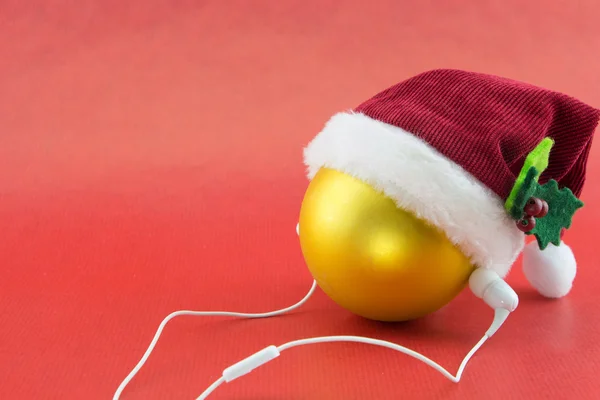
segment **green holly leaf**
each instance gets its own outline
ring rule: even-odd
[[[515,219],[518,220],[522,218],[523,214],[523,210],[527,202],[534,194],[539,186],[538,179],[540,174],[535,167],[531,167],[524,175],[523,179],[520,180],[518,190],[514,190],[514,194],[512,204],[509,210],[509,214]]]
[[[536,227],[527,233],[535,236],[540,249],[543,250],[551,243],[557,246],[561,244],[560,236],[562,229],[569,229],[575,212],[584,205],[568,188],[559,189],[557,181],[551,180],[543,185],[538,184],[539,177],[548,166],[550,151],[554,143],[552,139],[545,137],[526,158],[523,166],[505,203],[506,210],[513,219],[520,220],[524,215],[524,208],[528,200],[532,197],[536,197],[548,203],[548,214],[541,218],[536,218]]]
[[[535,191],[538,184],[539,177],[548,166],[550,152],[554,142],[551,138],[544,138],[526,158],[524,164],[508,197],[505,203],[505,208],[512,218],[517,220],[521,218],[523,214],[523,209],[526,203]]]
[[[533,196],[545,200],[548,204],[548,214],[541,218],[536,218],[536,226],[527,234],[533,234],[536,238],[540,249],[544,250],[550,242],[557,246],[561,243],[560,235],[563,228],[567,229],[570,228],[574,214],[580,208],[585,204],[575,196],[569,188],[559,189],[558,184],[555,180],[551,180],[543,185],[537,185]]]

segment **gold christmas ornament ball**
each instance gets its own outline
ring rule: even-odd
[[[438,229],[428,224],[411,213],[397,207],[393,200],[362,181],[336,170],[321,168],[308,186],[301,208],[299,222],[299,237],[302,251],[309,270],[321,289],[336,303],[350,312],[369,319],[383,321],[403,321],[419,318],[439,309],[451,301],[466,285],[474,267],[466,256]]]

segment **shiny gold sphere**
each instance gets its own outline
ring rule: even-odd
[[[335,302],[352,313],[370,319],[384,321],[402,321],[418,318],[438,310],[452,300],[465,286],[474,267],[463,253],[448,240],[444,233],[408,212],[397,207],[391,199],[359,180],[335,170],[322,168],[312,180],[307,190],[302,204],[299,221],[299,233],[302,252],[311,273],[322,290]]]

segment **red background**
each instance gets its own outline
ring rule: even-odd
[[[353,106],[386,86],[429,68],[452,67],[499,74],[562,91],[600,107],[600,35],[598,2],[487,1],[465,2],[353,1],[103,1],[97,0],[30,2],[0,0],[0,268],[0,399],[108,399],[145,350],[161,319],[175,309],[267,311],[293,304],[303,296],[312,282],[303,262],[294,229],[306,182],[301,149],[332,113]],[[518,265],[508,279],[522,297],[518,311],[469,364],[463,381],[456,386],[425,365],[392,351],[351,344],[322,345],[287,351],[278,361],[218,390],[209,399],[549,399],[600,399],[598,379],[600,314],[596,302],[600,278],[594,229],[600,222],[600,146],[594,146],[589,164],[589,179],[582,199],[587,202],[567,237],[578,257],[580,270],[573,293],[561,301],[544,301],[527,286]],[[285,317],[255,321],[207,318],[180,318],[170,323],[149,361],[121,399],[196,398],[228,365],[265,346],[304,337],[331,334],[363,334],[393,340],[427,354],[454,372],[465,353],[486,329],[492,312],[466,292],[443,311],[423,320],[401,326],[370,323],[347,314],[319,293],[301,310]]]

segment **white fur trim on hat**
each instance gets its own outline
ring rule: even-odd
[[[399,207],[409,211],[445,232],[448,238],[477,266],[492,269],[502,277],[506,276],[524,245],[524,235],[504,210],[502,199],[458,165],[444,156],[429,144],[403,129],[378,121],[360,113],[348,112],[335,114],[320,132],[304,150],[304,161],[308,168],[308,176],[311,180],[322,166],[334,169],[359,179],[392,198]]]
[[[550,243],[542,252],[535,241],[528,244],[523,251],[523,271],[525,276],[532,286],[541,294],[546,297],[553,298],[557,298],[562,297],[569,293],[576,275],[576,260],[572,251],[565,243],[561,243],[559,247]]]

